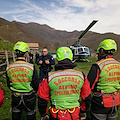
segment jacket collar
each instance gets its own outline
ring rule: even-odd
[[[67,59],[67,60],[60,61],[59,63],[55,65],[55,71],[60,70],[68,69],[72,69],[78,65],[76,63],[72,63],[72,61],[71,61]]]
[[[113,58],[113,55],[105,55],[101,57],[101,59],[96,60],[98,61],[102,59]]]
[[[15,61],[26,61],[23,59],[18,59]]]

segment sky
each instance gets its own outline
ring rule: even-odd
[[[100,20],[89,30],[100,33],[112,32],[118,34],[120,34],[120,0],[0,0],[0,17],[1,17],[9,21],[15,21],[27,23],[31,22],[35,22],[41,24],[46,24],[53,28],[57,29],[58,30],[65,30],[70,32],[76,30],[80,31],[85,29],[93,20]]]

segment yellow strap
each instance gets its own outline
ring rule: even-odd
[[[72,111],[68,109],[68,112],[73,113],[75,111],[75,107]]]
[[[72,111],[68,109],[68,112],[73,113],[75,111],[75,107]],[[77,107],[80,108],[80,106]]]
[[[73,113],[75,111],[75,107],[72,111],[68,109],[67,108],[64,112],[64,110],[59,110],[59,109],[55,111],[54,111],[52,107],[52,112],[55,113],[59,112],[60,111],[61,113],[65,113],[67,111],[71,113]],[[51,107],[50,105],[49,110]],[[80,108],[80,106],[77,107]]]
[[[52,112],[55,113],[57,113],[59,110],[54,111],[52,107]]]
[[[14,94],[19,95],[21,94],[16,92],[16,93]]]

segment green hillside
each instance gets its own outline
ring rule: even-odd
[[[9,42],[8,41],[3,39],[3,38],[0,37],[0,50],[12,50],[13,48],[13,44]]]

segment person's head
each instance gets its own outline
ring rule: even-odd
[[[16,53],[17,57],[26,57],[27,54],[26,53],[30,51],[28,45],[24,42],[18,42],[14,45],[13,49]]]
[[[58,62],[63,60],[68,59],[72,61],[73,57],[73,55],[71,49],[67,47],[60,47],[59,49],[58,47],[56,54],[56,58]]]
[[[48,53],[47,47],[46,49],[45,47],[42,51],[43,56],[46,56]]]
[[[102,56],[109,55],[113,55],[115,51],[116,53],[117,49],[117,45],[115,41],[111,39],[106,39],[102,41],[99,45],[99,46],[97,50],[98,58],[99,60]]]

